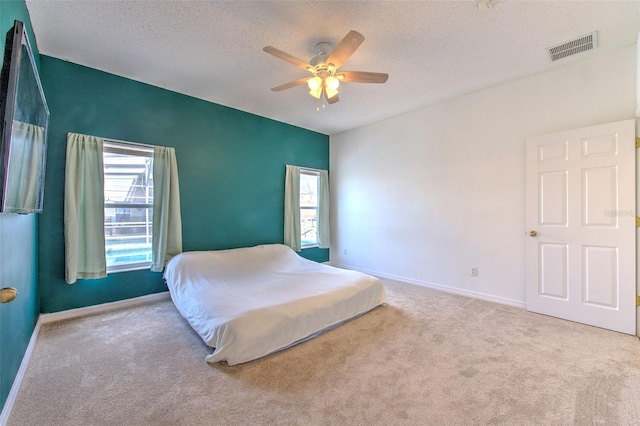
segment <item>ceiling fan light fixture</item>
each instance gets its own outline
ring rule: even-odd
[[[338,91],[327,86],[326,89],[326,95],[328,99],[330,99],[337,95],[338,95]]]
[[[328,90],[332,90],[337,92],[340,82],[337,78],[333,76],[330,76],[325,79],[325,83]]]
[[[322,86],[319,86],[319,87],[315,89],[311,89],[309,92],[309,94],[317,99],[319,99],[322,95]]]
[[[312,92],[316,91],[322,87],[322,80],[320,77],[316,76],[314,77],[309,79],[307,83],[308,87]]]

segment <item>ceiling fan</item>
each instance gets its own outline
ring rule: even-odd
[[[330,105],[339,101],[338,90],[340,82],[367,83],[386,83],[389,74],[382,73],[355,71],[337,71],[347,61],[364,40],[364,36],[356,31],[351,30],[332,52],[332,43],[321,42],[316,45],[317,55],[308,63],[271,46],[264,47],[264,51],[274,56],[312,73],[314,75],[303,78],[272,88],[271,90],[277,92],[304,84],[308,86],[310,95],[318,99],[324,97]]]

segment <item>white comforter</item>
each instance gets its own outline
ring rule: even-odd
[[[209,346],[216,349],[205,359],[211,363],[226,361],[230,365],[249,361],[290,346],[317,333],[370,310],[386,302],[384,287],[378,279],[358,272],[339,269],[302,258],[288,247],[279,244],[229,250],[181,253],[169,262],[164,273],[174,304],[182,315]]]

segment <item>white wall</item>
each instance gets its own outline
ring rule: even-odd
[[[444,286],[451,291],[477,293],[481,296],[521,306],[525,301],[525,141],[528,136],[633,118],[636,110],[636,47],[630,46],[608,53],[598,55],[539,74],[496,86],[330,137],[332,201],[332,232],[331,263],[376,274],[426,285]],[[478,268],[478,277],[468,275],[471,266]]]

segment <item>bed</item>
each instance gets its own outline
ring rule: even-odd
[[[205,360],[210,363],[225,361],[230,365],[247,362],[302,342],[386,303],[385,289],[379,279],[359,272],[341,269],[304,259],[288,247],[279,243],[227,250],[186,252],[176,256],[167,264],[164,274],[172,300],[180,313],[213,351]]]

